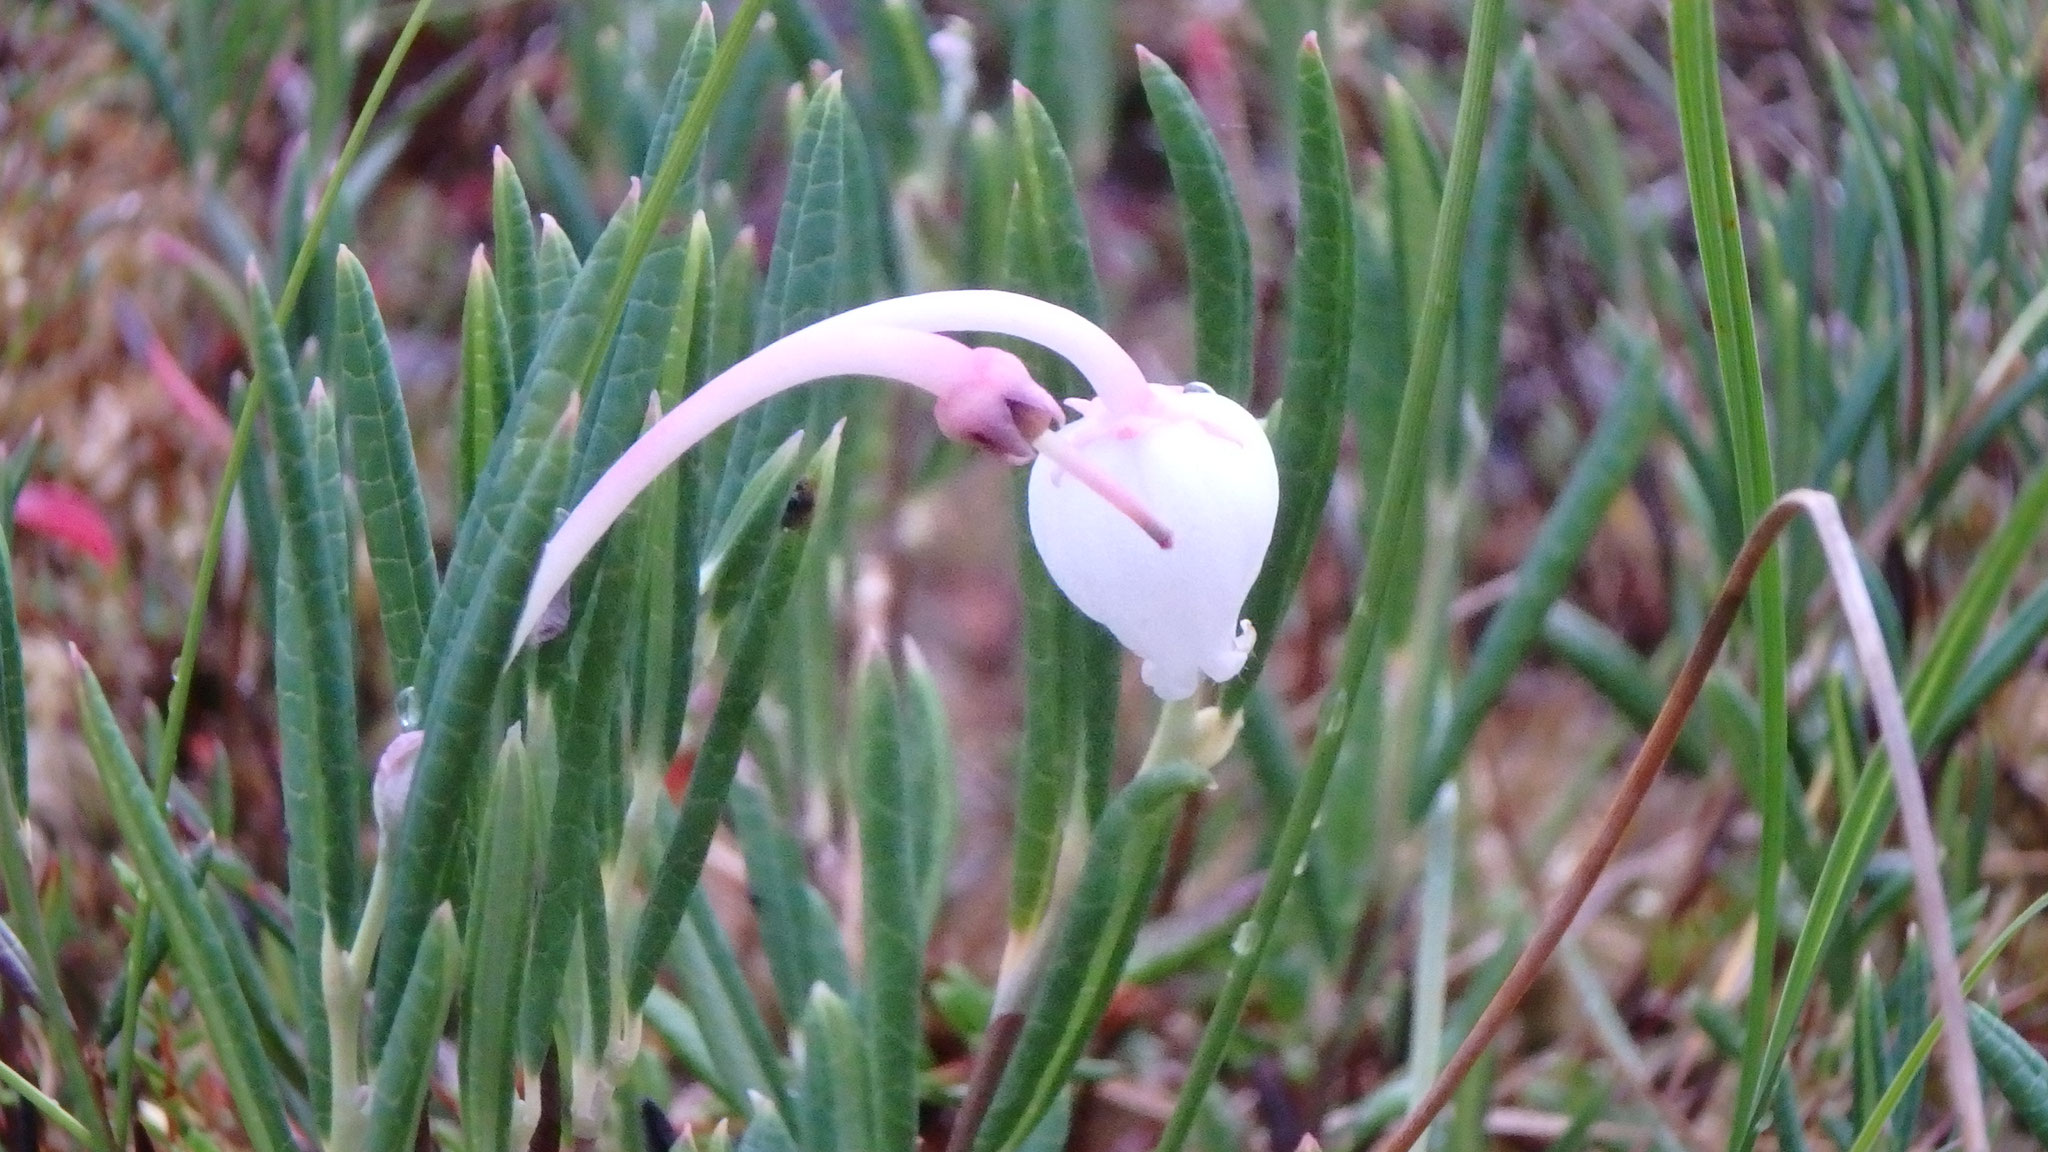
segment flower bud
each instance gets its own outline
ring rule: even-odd
[[[1152,384],[1150,402],[1134,415],[1117,415],[1087,400],[1072,403],[1082,415],[1044,438],[1028,484],[1028,520],[1035,546],[1053,581],[1081,611],[1107,628],[1126,647],[1142,658],[1141,678],[1163,700],[1192,696],[1200,676],[1225,681],[1241,671],[1254,639],[1241,611],[1270,544],[1277,512],[1278,476],[1271,448],[1260,422],[1241,406],[1199,384],[1187,389]],[[1118,486],[1164,530],[1165,544],[1089,485],[1080,484],[1060,459],[1073,460]]]
[[[380,756],[374,773],[372,787],[372,809],[381,842],[389,842],[390,838],[396,836],[403,819],[417,761],[425,734],[417,729],[402,732],[391,741]]]

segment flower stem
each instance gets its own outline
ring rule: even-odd
[[[576,567],[639,494],[680,457],[725,422],[774,395],[817,380],[841,375],[890,377],[943,397],[955,382],[975,371],[974,350],[948,337],[924,332],[840,323],[844,316],[817,323],[768,345],[712,379],[663,416],[608,468],[550,538],[541,556],[513,641],[514,654],[533,631],[548,603],[567,584]]]
[[[1120,414],[1136,413],[1150,404],[1151,392],[1145,375],[1127,351],[1096,324],[1068,308],[1024,294],[990,289],[964,289],[921,293],[871,303],[835,316],[820,324],[874,325],[931,332],[979,332],[1005,335],[1039,344],[1069,361],[1106,405]]]

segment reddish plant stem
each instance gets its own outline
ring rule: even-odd
[[[1373,1152],[1408,1152],[1437,1116],[1533,986],[1574,921],[1614,853],[1658,773],[1666,763],[1740,610],[1754,575],[1781,532],[1802,511],[1797,504],[1781,501],[1768,508],[1742,546],[1689,654],[1606,813],[1596,835],[1501,986],[1422,1098],[1376,1147]]]

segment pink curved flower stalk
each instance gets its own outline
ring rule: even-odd
[[[1141,369],[1125,349],[1097,325],[1065,307],[1018,293],[987,289],[964,289],[922,293],[874,302],[821,321],[816,327],[877,325],[930,332],[982,332],[1010,336],[1039,344],[1069,361],[1089,383],[1099,399],[1118,415],[1134,415],[1150,407],[1154,394]]]
[[[936,421],[947,436],[976,444],[1014,463],[1028,463],[1062,421],[1058,406],[1014,355],[1000,349],[969,346],[932,330],[939,327],[1045,337],[1054,350],[1073,355],[1084,372],[1098,372],[1114,391],[1138,370],[1116,344],[1079,316],[1036,299],[997,292],[958,292],[905,297],[831,317],[770,344],[712,379],[655,423],[599,479],[558,528],[542,552],[514,637],[514,651],[532,635],[548,606],[583,560],[636,496],[687,451],[721,425],[773,395],[810,382],[836,376],[875,376],[907,383],[934,395]],[[1164,547],[1170,536],[1131,495],[1103,473],[1076,460],[1073,475]]]

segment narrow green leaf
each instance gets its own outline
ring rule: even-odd
[[[230,903],[221,882],[207,883],[201,865],[210,864],[210,860],[196,861],[188,869],[200,891],[215,928],[236,973],[241,992],[249,1004],[256,1026],[259,1049],[281,1081],[282,1099],[288,1109],[295,1101],[303,1114],[306,1102],[299,1096],[307,1091],[308,1083],[302,1057],[284,1022],[284,1017],[270,989],[269,976],[263,969],[242,924],[245,918]]]
[[[765,1096],[754,1094],[749,1122],[738,1146],[738,1152],[798,1152],[798,1147],[775,1104]]]
[[[506,648],[565,479],[577,408],[572,397],[545,435],[530,437],[525,421],[500,442],[525,485],[499,505],[494,546],[467,594],[470,604],[449,643],[446,664],[425,706],[424,738],[393,855],[391,899],[376,974],[376,1016],[372,1037],[377,1044],[387,1035],[441,890],[484,760],[495,691],[506,662]],[[452,586],[439,603],[453,598]]]
[[[1018,8],[1012,66],[1019,81],[1045,103],[1047,129],[1056,131],[1091,171],[1099,162],[1107,143],[1113,86],[1108,79],[1117,73],[1111,51],[1115,5],[1088,0],[1048,0]]]
[[[658,984],[642,1005],[642,1020],[673,1058],[727,1109],[737,1111],[744,1105],[745,1095],[727,1076],[695,1012]]]
[[[913,831],[911,847],[920,909],[920,940],[927,942],[937,920],[950,870],[949,864],[959,823],[956,771],[947,715],[937,679],[915,643],[905,639],[905,687],[902,723],[910,783],[904,809],[909,826]]]
[[[850,148],[853,129],[840,77],[829,77],[807,101],[791,150],[788,175],[756,321],[753,344],[756,348],[854,304],[861,287],[852,249]],[[759,404],[734,422],[718,488],[715,523],[723,523],[742,487],[771,451],[795,431],[803,430],[812,444],[848,409],[843,384],[821,383]]]
[[[79,680],[79,705],[86,742],[97,768],[123,842],[128,846],[151,901],[164,918],[177,964],[184,974],[183,985],[193,999],[245,1133],[258,1152],[290,1152],[297,1147],[290,1136],[272,1069],[260,1050],[256,1020],[236,978],[234,965],[174,844],[152,791],[127,747],[96,677],[73,649],[73,665]]]
[[[1406,315],[1420,316],[1427,288],[1428,262],[1442,194],[1441,158],[1435,153],[1415,102],[1398,79],[1387,78],[1382,118],[1386,126],[1385,165],[1386,192],[1394,257]],[[1303,113],[1303,131],[1307,131],[1307,114]]]
[[[1999,688],[2030,660],[2044,636],[2048,636],[2048,581],[2041,583],[2013,610],[2002,628],[1984,645],[1942,700],[1942,710],[1929,729],[1928,746],[1934,748],[1945,746]]]
[[[517,170],[502,149],[494,150],[493,213],[496,277],[502,292],[511,352],[511,376],[515,385],[525,380],[538,348],[545,321],[538,289],[538,240],[533,215]],[[509,402],[510,391],[499,402]]]
[[[1027,671],[1025,725],[1019,741],[1009,922],[1015,929],[1037,924],[1049,898],[1060,833],[1075,788],[1081,788],[1091,814],[1105,792],[1114,740],[1114,714],[1122,655],[1112,636],[1069,604],[1051,583],[1036,552],[1020,533],[1019,557],[1025,601],[1024,658]],[[1014,185],[1005,238],[1004,279],[1009,287],[1065,306],[1100,323],[1104,312],[1072,170],[1047,110],[1030,91],[1013,88],[1011,130],[1015,145],[1011,159]],[[1057,397],[1085,396],[1087,387],[1069,365],[1033,346],[1018,349],[1034,376]]]
[[[969,284],[995,283],[1002,274],[1002,263],[1013,180],[1012,146],[995,118],[988,112],[976,112],[969,118],[964,161],[962,225],[960,262],[962,281]]]
[[[41,429],[33,426],[12,446],[0,445],[0,513],[0,535],[11,540],[14,523],[13,514],[20,492],[25,486],[36,460],[42,439]]]
[[[1546,611],[1563,592],[1611,504],[1630,479],[1660,421],[1661,364],[1649,342],[1625,336],[1627,362],[1620,391],[1611,400],[1516,572],[1513,591],[1493,614],[1473,654],[1467,674],[1458,685],[1448,720],[1435,736],[1422,773],[1408,799],[1411,817],[1419,816],[1442,783],[1451,778],[1484,717],[1496,703],[1542,629]]]
[[[635,501],[604,540],[585,598],[575,605],[574,624],[557,696],[562,724],[557,748],[561,766],[550,809],[525,996],[521,999],[521,1045],[526,1059],[537,1067],[546,1053],[579,924],[603,905],[589,903],[589,893],[601,890],[600,857],[618,838],[617,821],[605,794],[618,783],[619,763],[612,740],[620,725],[618,691],[629,651],[648,506]],[[603,1036],[610,1006],[608,935],[584,930],[580,948],[588,968],[592,1031]]]
[[[581,164],[541,110],[530,88],[522,86],[514,94],[512,102],[512,127],[529,170],[538,172],[544,203],[553,206],[569,240],[578,252],[589,252],[602,229],[601,219],[591,202]]]
[[[1141,46],[1137,48],[1141,80],[1165,153],[1179,206],[1188,256],[1189,290],[1195,337],[1194,377],[1242,404],[1249,401],[1253,378],[1255,286],[1249,235],[1221,148],[1192,93],[1164,62]]]
[[[1753,526],[1778,493],[1762,375],[1720,89],[1713,11],[1705,0],[1675,0],[1671,16],[1670,38],[1684,166],[1712,324],[1722,404],[1727,414],[1738,501],[1744,527]],[[1787,792],[1789,723],[1785,583],[1781,561],[1774,551],[1759,565],[1748,601],[1758,648],[1757,685],[1763,723],[1761,758],[1750,778],[1756,789],[1753,800],[1762,820],[1755,905],[1754,971],[1771,971],[1777,953],[1779,880],[1785,857],[1790,817]],[[1751,1044],[1744,1050],[1738,1088],[1738,1119],[1731,1152],[1747,1152],[1779,1067],[1764,1057],[1766,1046]],[[1771,981],[1752,980],[1743,1029],[1751,1038],[1767,1034],[1771,999]]]
[[[437,909],[425,933],[390,1035],[379,1061],[367,1109],[370,1123],[366,1147],[370,1152],[405,1152],[415,1147],[423,1105],[435,1074],[436,1051],[456,988],[462,962],[452,910],[445,903]]]
[[[560,319],[582,262],[577,246],[567,232],[553,216],[544,212],[539,215],[535,289],[541,322],[539,346],[536,351],[536,365],[547,344],[552,327]]]
[[[820,981],[808,944],[807,885],[800,844],[779,824],[766,796],[750,784],[736,781],[726,799],[731,822],[745,860],[749,903],[753,908],[782,1018],[792,1020],[800,1018],[813,986]]]
[[[94,1138],[87,1146],[112,1152],[113,1144],[107,1114],[97,1082],[87,1073],[81,1042],[84,1033],[76,1025],[62,995],[50,990],[58,989],[59,973],[27,849],[25,731],[18,745],[12,736],[0,732],[0,885],[8,899],[10,927],[16,928],[41,1002],[31,1005],[42,1018],[62,1076],[61,1093],[90,1124]],[[13,478],[0,473],[0,718],[25,715],[25,679],[21,671],[18,622],[13,601],[10,532],[17,486]],[[28,460],[33,444],[16,448],[22,462]]]
[[[892,173],[902,175],[918,160],[925,124],[940,111],[940,78],[928,44],[931,32],[921,4],[905,0],[861,0],[856,4],[861,43],[866,59],[868,102],[864,107],[867,121],[877,126]]]
[[[1989,278],[1993,275],[1990,267],[2000,261],[2007,250],[2007,235],[2012,217],[2019,164],[2023,152],[2022,141],[2035,118],[2033,114],[2039,81],[2033,69],[2022,69],[2005,81],[1997,94],[1998,115],[1987,160],[1983,212],[1969,270],[1973,276]]]
[[[430,615],[414,685],[424,707],[431,707],[442,658],[452,636],[472,611],[481,577],[495,554],[508,508],[527,490],[534,458],[567,407],[578,383],[574,374],[597,347],[608,346],[612,330],[603,326],[601,314],[613,278],[619,273],[625,244],[639,213],[639,203],[629,197],[612,220],[586,268],[576,276],[571,295],[553,315],[525,381],[511,398],[506,422],[512,433],[497,436],[480,474],[472,508],[459,525],[440,593]]]
[[[1231,713],[1241,709],[1278,637],[1279,627],[1320,531],[1322,513],[1335,472],[1342,431],[1354,281],[1351,185],[1335,92],[1317,44],[1312,37],[1303,43],[1298,59],[1300,130],[1297,158],[1302,216],[1290,292],[1288,368],[1275,428],[1270,429],[1280,473],[1280,501],[1272,545],[1243,610],[1256,632],[1256,645],[1243,671],[1222,690],[1222,706]]]
[[[461,335],[460,395],[456,455],[457,506],[458,520],[464,520],[489,454],[508,412],[517,377],[509,327],[494,273],[480,245],[473,256],[465,293]]]
[[[123,0],[88,0],[94,15],[141,72],[169,129],[182,161],[190,168],[198,163],[202,147],[185,87],[173,76],[174,66],[169,49],[161,35],[138,10]]]
[[[666,91],[660,115],[652,131],[649,148],[642,160],[641,175],[650,180],[657,171],[690,106],[696,99],[708,75],[717,44],[717,30],[708,6],[701,9],[683,48]],[[656,212],[666,212],[668,205],[652,205]]]
[[[281,494],[284,553],[290,557],[291,588],[280,585],[277,595],[297,598],[306,626],[305,666],[310,697],[301,714],[311,733],[306,749],[313,754],[322,912],[340,939],[352,932],[359,865],[354,844],[362,775],[357,762],[351,612],[348,597],[348,557],[335,549],[329,526],[341,509],[327,507],[307,423],[306,405],[277,326],[271,322],[272,305],[253,269],[248,284],[257,342],[253,351],[256,387],[269,414]]]
[[[1381,615],[1402,558],[1393,543],[1410,516],[1426,473],[1432,403],[1448,349],[1455,306],[1457,271],[1462,262],[1504,13],[1502,0],[1475,0],[1446,187],[1432,248],[1424,309],[1420,315],[1381,493],[1367,540],[1366,563],[1338,669],[1319,708],[1315,743],[1274,842],[1270,866],[1211,1016],[1189,1062],[1184,1087],[1158,1143],[1158,1152],[1179,1152],[1200,1115],[1273,936],[1297,869],[1305,869],[1309,845],[1360,698],[1370,695],[1367,674],[1377,660]]]
[[[1811,485],[1825,489],[1833,488],[1833,474],[1843,462],[1855,459],[1862,445],[1879,427],[1879,401],[1888,394],[1896,374],[1901,341],[1896,332],[1887,332],[1865,353],[1849,374],[1847,386],[1821,434],[1821,445],[1809,476]]]
[[[807,513],[786,520],[760,570],[758,585],[731,640],[731,656],[722,690],[698,753],[676,823],[663,852],[642,911],[628,973],[627,1003],[634,1006],[644,999],[695,887],[738,765],[739,755],[777,646],[777,638],[809,534],[810,519]],[[829,506],[832,470],[839,442],[833,436],[813,455],[801,484],[808,485],[814,506]]]
[[[874,1119],[871,1113],[870,1080],[882,1070],[865,1062],[859,1025],[846,999],[820,983],[811,989],[799,1024],[803,1040],[802,1091],[798,1100],[798,1136],[806,1152],[860,1152],[892,1146],[875,1143]]]
[[[2014,1118],[2036,1142],[2048,1144],[2048,1058],[1989,1009],[1975,1002],[1969,1004],[1971,1042],[1987,1074],[2013,1109]]]
[[[505,1007],[522,1003],[535,895],[536,825],[533,769],[520,734],[515,728],[500,748],[494,782],[483,821],[464,933],[463,1016],[460,1031],[460,1098],[465,1136],[474,1152],[505,1152],[509,1145],[518,1016]]]
[[[736,363],[753,348],[753,335],[758,325],[760,278],[757,240],[752,227],[746,227],[737,232],[719,259],[719,274],[715,282],[713,314],[713,337],[708,368],[714,372]],[[724,443],[722,433],[713,443]]]
[[[1930,1024],[1930,993],[1932,985],[1932,967],[1924,936],[1915,936],[1909,941],[1897,975],[1886,993],[1885,1007],[1895,1032],[1883,1055],[1883,1069],[1888,1082],[1905,1075],[1905,1091],[1891,1121],[1900,1148],[1910,1146],[1926,1080],[1924,1072],[1907,1075],[1905,1067],[1917,1037],[1925,1032]]]
[[[705,460],[698,456],[668,470],[647,491],[649,525],[642,597],[645,628],[641,649],[638,754],[658,760],[674,757],[682,736],[695,667],[694,655],[701,574],[701,494]],[[659,384],[660,402],[664,410],[671,410],[706,379],[711,340],[713,260],[709,225],[701,212],[693,222],[685,252],[680,295],[666,343]]]
[[[917,1142],[918,1074],[922,1055],[921,998],[924,953],[914,853],[916,828],[909,819],[914,784],[907,771],[898,693],[887,657],[876,653],[859,673],[854,689],[859,705],[857,771],[854,782],[862,872],[863,995],[860,1003],[865,1052],[872,1084],[872,1147],[880,1149],[914,1148]]]
[[[1569,602],[1554,601],[1543,615],[1540,635],[1546,650],[1583,678],[1637,729],[1647,731],[1662,703],[1666,689],[1662,682],[1623,639],[1606,626]],[[1674,759],[1682,770],[1694,775],[1704,775],[1712,765],[1713,751],[1697,715],[1687,721],[1674,750]]]
[[[436,586],[435,561],[403,398],[384,328],[366,270],[345,246],[337,256],[335,382],[347,420],[347,436],[357,494],[395,686],[410,686]]]
[[[1025,1024],[976,1137],[975,1152],[1011,1152],[1053,1105],[1115,990],[1163,866],[1166,841],[1180,799],[1211,784],[1208,773],[1184,761],[1170,761],[1141,772],[1107,807],[1096,828],[1075,890],[1046,950],[1043,974],[1026,1013]]]
[[[757,575],[776,534],[774,529],[782,517],[803,459],[801,435],[793,433],[771,454],[742,489],[731,513],[705,551],[703,601],[707,618],[721,622],[744,608],[757,586]]]
[[[564,505],[573,507],[643,430],[649,397],[659,389],[681,291],[684,253],[681,244],[664,243],[649,253],[634,286],[603,373],[586,399],[586,417],[579,423],[577,448]]]
[[[17,611],[15,604],[10,540],[14,519],[15,490],[9,485],[0,488],[0,763],[5,765],[0,774],[0,785],[11,789],[14,811],[28,811],[28,783],[26,687]],[[8,464],[15,462],[0,456]]]
[[[1525,41],[1510,63],[1498,123],[1483,157],[1474,193],[1472,233],[1460,275],[1460,345],[1465,354],[1466,388],[1482,420],[1490,419],[1501,374],[1500,342],[1512,276],[1512,259],[1527,198],[1527,173],[1535,106],[1535,56],[1533,42]]]
[[[814,64],[821,64],[832,71],[841,67],[842,56],[828,20],[814,0],[772,0],[770,7],[774,16],[774,30],[791,72],[800,75],[807,73]]]
[[[705,895],[700,891],[692,895],[673,950],[676,973],[687,1001],[696,1013],[724,1078],[742,1092],[732,1101],[736,1107],[744,1105],[747,1092],[764,1092],[788,1107],[788,1092],[783,1082],[781,1058],[758,1007],[741,966]]]
[[[1853,791],[1844,798],[1842,812],[1813,888],[1802,930],[1795,939],[1777,1009],[1757,1058],[1772,1069],[1783,1056],[1823,961],[1844,926],[1849,899],[1885,829],[1893,804],[1888,772],[1879,756],[1868,756]],[[2017,568],[2048,520],[2048,470],[2041,470],[2024,488],[1991,541],[1979,554],[1905,687],[1906,710],[1916,747],[1926,747],[1936,708],[1955,695],[1968,657],[2012,583]]]

